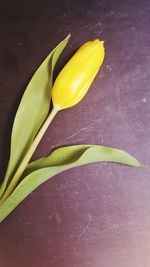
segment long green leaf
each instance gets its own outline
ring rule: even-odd
[[[11,147],[9,163],[4,181],[0,189],[0,198],[3,193],[7,185],[8,180],[9,180],[15,171],[19,163],[20,163],[32,142],[36,134],[47,115],[49,110],[51,97],[52,79],[53,71],[56,63],[61,53],[66,45],[68,41],[70,36],[69,36],[61,42],[48,56],[36,71],[27,87],[23,96],[16,115],[13,126],[11,138]]]
[[[2,222],[19,203],[24,199],[35,189],[40,185],[57,174],[69,169],[79,166],[91,163],[98,162],[106,161],[119,163],[138,167],[142,165],[133,157],[127,153],[123,151],[108,147],[100,146],[80,145],[78,146],[73,146],[61,148],[58,149],[53,152],[47,157],[40,160],[34,162],[28,166],[27,172],[29,173],[19,184],[13,192],[9,197],[2,205],[0,208],[0,222]]]

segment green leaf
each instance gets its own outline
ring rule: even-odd
[[[70,37],[70,35],[60,43],[48,56],[43,62],[37,70],[33,76],[27,87],[23,96],[16,115],[15,118],[12,131],[11,140],[10,158],[5,178],[2,185],[0,189],[0,197],[1,197],[6,187],[9,180],[16,170],[19,164],[22,160],[25,154],[29,148],[37,132],[41,126],[47,115],[49,111],[50,105],[51,95],[52,81],[53,71],[56,63],[61,53],[65,47]]]
[[[22,180],[5,202],[4,202],[0,208],[0,222],[2,222],[19,203],[24,199],[35,189],[40,185],[57,174],[69,169],[86,164],[99,162],[106,161],[119,163],[137,167],[142,166],[136,159],[127,153],[123,151],[108,147],[101,146],[87,145],[81,145],[77,146],[72,146],[68,147],[60,148],[51,153],[49,156],[42,159],[29,164],[27,171],[28,175]]]

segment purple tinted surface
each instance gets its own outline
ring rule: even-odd
[[[10,131],[15,113],[25,87],[36,68],[54,46],[71,32],[72,38],[68,47],[63,54],[56,69],[56,75],[72,54],[82,43],[90,39],[99,38],[105,40],[106,56],[104,64],[87,95],[82,102],[73,108],[60,112],[51,126],[46,133],[35,154],[34,159],[47,154],[50,150],[60,146],[74,144],[88,143],[108,145],[124,149],[134,155],[145,164],[149,164],[150,152],[150,92],[149,88],[150,80],[150,37],[149,33],[150,17],[150,1],[131,0],[121,1],[97,0],[37,1],[1,0],[0,5],[0,145],[1,178],[3,177],[7,162],[10,140]],[[47,182],[29,196],[0,226],[0,267],[46,267],[50,266],[61,267],[150,267],[150,173],[148,168],[139,169],[110,164],[94,164],[68,171]]]

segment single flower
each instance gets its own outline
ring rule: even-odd
[[[0,207],[13,191],[17,185],[26,167],[44,134],[47,129],[59,110],[68,108],[73,106],[79,102],[84,96],[89,88],[97,73],[103,61],[104,57],[104,46],[102,41],[97,39],[93,41],[87,42],[79,48],[79,49],[62,70],[56,79],[56,80],[52,89],[52,94],[53,108],[51,112],[43,123],[41,127],[38,132],[19,165],[11,180],[6,189],[3,193],[2,197],[0,199]]]
[[[84,96],[87,92],[90,86],[99,70],[99,69],[103,62],[105,53],[104,46],[104,42],[97,39],[96,40],[87,42],[81,46],[78,50],[61,71],[55,81],[52,90],[52,99],[54,107],[58,110],[65,109],[71,107],[75,105],[80,101],[81,101]]]

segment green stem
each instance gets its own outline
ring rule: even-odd
[[[33,154],[42,138],[48,127],[57,113],[59,111],[55,108],[53,108],[53,109],[43,124],[36,136],[32,144],[26,154],[18,168],[16,172],[6,190],[0,200],[0,207],[3,203],[9,196],[11,194],[18,183],[19,180],[25,169]]]

